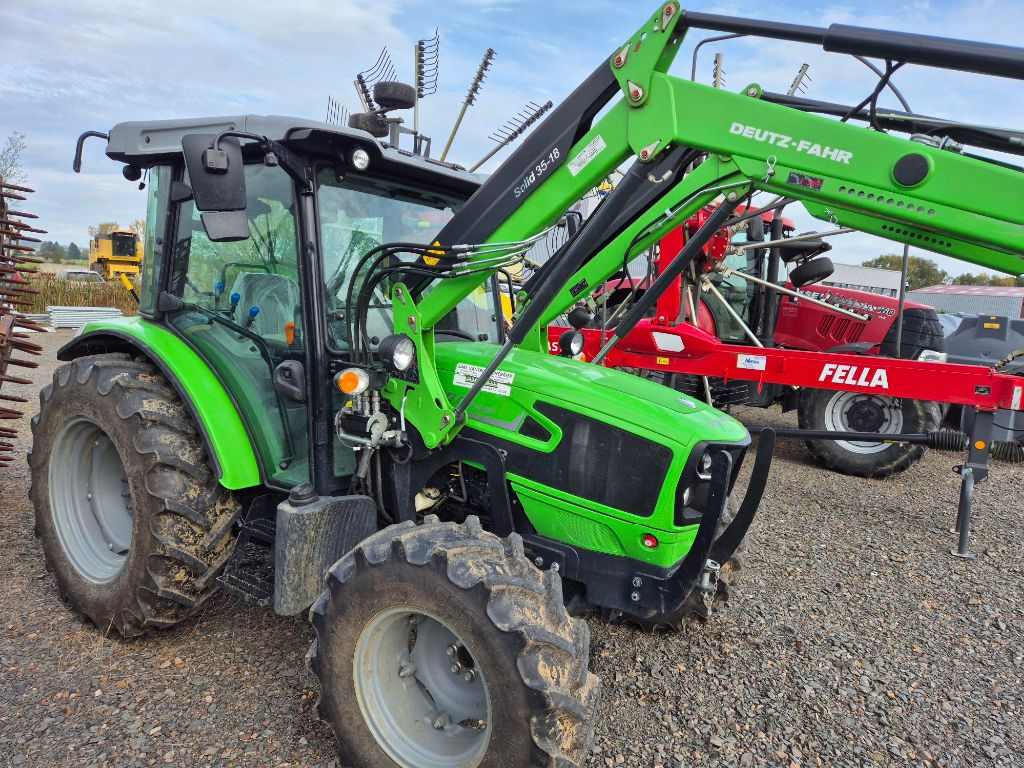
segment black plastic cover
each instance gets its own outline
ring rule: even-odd
[[[205,165],[204,158],[216,135],[211,134],[189,134],[182,137],[182,147],[192,189],[196,208],[201,211],[244,211],[246,207],[245,176],[240,141],[235,137],[223,137],[218,146],[224,153],[225,169],[212,171]]]

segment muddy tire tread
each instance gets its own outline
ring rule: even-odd
[[[328,571],[327,589],[309,611],[317,635],[306,657],[311,671],[321,680],[319,646],[326,634],[325,615],[328,603],[360,568],[385,566],[396,557],[418,567],[439,560],[445,563],[449,581],[463,590],[488,590],[487,615],[499,630],[518,639],[517,666],[524,684],[536,694],[531,726],[532,739],[542,758],[531,765],[579,768],[586,760],[600,693],[600,679],[589,671],[589,630],[585,622],[568,616],[562,600],[561,580],[556,574],[537,570],[524,555],[522,540],[516,533],[502,540],[481,528],[478,518],[470,516],[464,524],[444,523],[429,515],[421,526],[409,522],[391,526],[366,539]],[[316,705],[322,720],[332,722],[322,696]]]
[[[62,599],[105,632],[112,628],[125,637],[139,636],[152,628],[171,627],[194,615],[217,590],[217,578],[235,542],[234,525],[241,512],[241,505],[232,493],[222,487],[212,473],[206,451],[191,417],[173,388],[153,365],[118,353],[80,357],[58,368],[51,383],[40,391],[40,413],[31,419],[35,446],[38,442],[40,423],[54,397],[70,387],[85,390],[88,397],[113,398],[117,415],[134,429],[131,460],[142,466],[150,506],[149,535],[151,539],[143,581],[136,585],[133,605],[108,617],[83,613],[57,581]],[[46,490],[39,481],[47,473],[45,457],[34,451],[28,457],[34,480],[30,492],[38,517],[46,507]],[[166,489],[177,487],[182,492],[171,494]],[[47,569],[54,571],[54,564],[47,558]],[[38,521],[35,533],[42,535]]]

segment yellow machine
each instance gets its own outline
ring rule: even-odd
[[[107,280],[114,280],[121,276],[135,276],[140,272],[143,255],[143,244],[139,235],[129,230],[115,230],[95,236],[90,243],[89,268],[100,274]]]

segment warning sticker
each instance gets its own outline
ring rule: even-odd
[[[568,168],[572,176],[576,176],[602,151],[606,148],[605,142],[601,136],[597,134],[580,152],[576,157],[569,161]]]
[[[482,391],[504,396],[509,396],[511,392],[511,387],[515,374],[498,369],[492,374],[486,384],[482,387]],[[462,363],[458,363],[456,367],[453,384],[460,387],[471,388],[484,371],[483,367]]]
[[[765,356],[745,354],[737,354],[737,365],[740,369],[766,371],[766,362],[767,358]]]

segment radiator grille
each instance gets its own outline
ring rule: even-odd
[[[469,430],[474,438],[491,444],[505,452],[506,466],[509,472],[522,475],[561,491],[635,515],[646,517],[652,515],[673,455],[670,448],[603,422],[548,403],[537,403],[537,410],[561,429],[563,437],[552,452],[544,453],[492,435]]]

